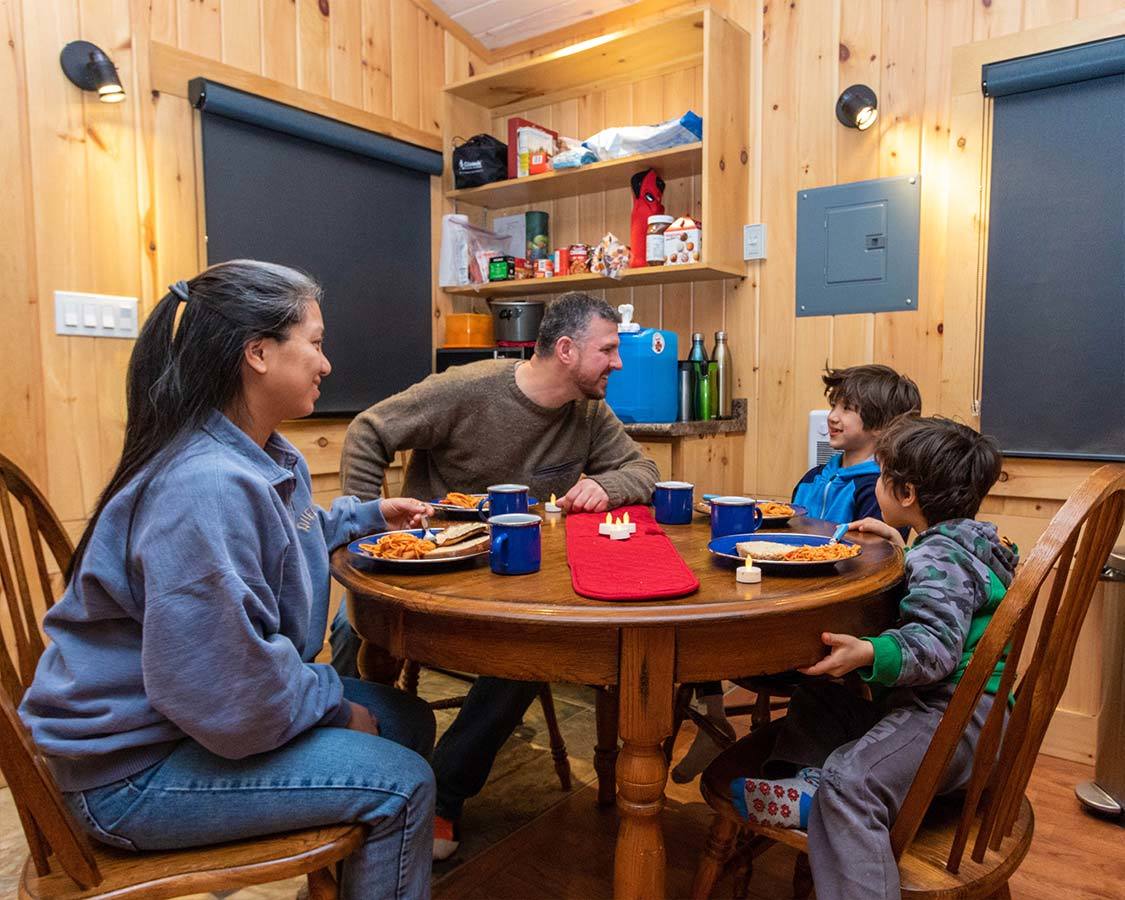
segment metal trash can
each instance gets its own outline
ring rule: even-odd
[[[1103,661],[1103,702],[1099,719],[1095,763],[1095,779],[1076,786],[1076,796],[1088,810],[1106,815],[1120,815],[1125,807],[1125,546],[1118,546],[1110,555],[1101,578],[1106,585],[1105,638]]]

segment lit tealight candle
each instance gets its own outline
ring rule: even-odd
[[[636,533],[636,524],[631,522],[630,521],[628,512],[625,512],[622,517],[621,522],[621,526],[630,534]]]
[[[611,540],[627,540],[630,536],[630,532],[625,525],[619,522],[613,525],[609,535]]]
[[[609,536],[615,526],[612,515],[607,512],[605,521],[599,524],[598,531],[599,535]]]
[[[545,511],[548,513],[560,513],[562,508],[558,506],[556,495],[552,493],[549,500],[545,505]]]
[[[761,569],[753,565],[753,561],[750,557],[746,557],[744,565],[740,566],[736,571],[736,578],[739,583],[744,583],[751,584],[760,583],[762,579],[762,573]]]

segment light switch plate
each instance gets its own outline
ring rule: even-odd
[[[766,225],[764,223],[744,225],[744,260],[752,260],[765,259],[767,255],[766,243],[767,239]]]
[[[61,335],[95,337],[104,337],[132,339],[138,336],[138,301],[135,297],[95,294],[70,291],[55,291],[55,311],[56,333]]]

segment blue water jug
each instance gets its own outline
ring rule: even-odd
[[[618,327],[622,369],[611,374],[608,381],[606,402],[622,422],[670,423],[676,421],[678,409],[677,379],[678,363],[678,339],[674,332],[644,327],[632,322],[633,308],[632,304],[623,304],[617,308],[623,317]]]

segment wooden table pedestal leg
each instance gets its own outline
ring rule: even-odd
[[[623,744],[617,763],[619,827],[616,849],[614,896],[620,900],[664,898],[666,862],[660,817],[668,769],[661,743],[671,732],[675,645],[675,633],[673,628],[638,629],[622,630],[619,676],[620,731]]]

